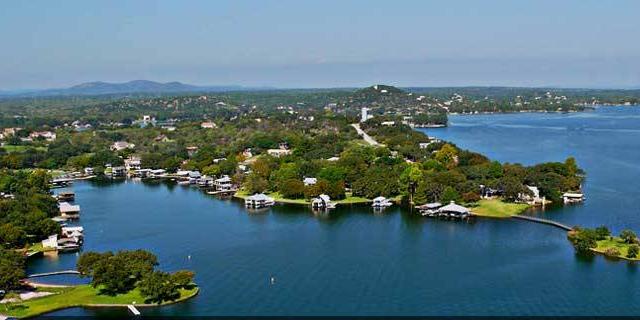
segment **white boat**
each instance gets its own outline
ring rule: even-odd
[[[373,199],[372,207],[377,208],[382,208],[389,207],[393,205],[393,203],[386,198],[381,196]]]

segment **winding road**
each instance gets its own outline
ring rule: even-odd
[[[381,146],[383,145],[379,143],[370,136],[363,130],[361,129],[359,124],[355,123],[350,125],[355,128],[358,134],[359,135],[369,144],[373,146]]]

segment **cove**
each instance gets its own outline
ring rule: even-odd
[[[77,202],[84,209],[80,223],[85,229],[85,251],[149,248],[158,255],[162,268],[169,271],[186,268],[194,270],[201,290],[199,297],[184,303],[145,311],[144,315],[433,315],[633,315],[640,312],[634,288],[639,284],[637,265],[610,261],[602,257],[587,259],[577,257],[564,232],[548,226],[514,220],[475,219],[468,223],[426,219],[394,206],[377,215],[369,206],[340,206],[329,214],[317,215],[304,206],[276,206],[261,213],[247,213],[240,201],[218,199],[191,188],[168,183],[124,181],[109,182],[83,181],[74,184]],[[537,214],[570,225],[596,226],[605,223],[616,233],[625,228],[640,229],[639,192],[636,187],[640,178],[640,110],[628,108],[599,108],[594,112],[570,114],[528,114],[451,116],[449,128],[426,129],[427,133],[489,156],[495,160],[529,164],[546,161],[561,161],[573,155],[588,174],[584,187],[588,200],[582,205],[556,208]],[[55,259],[42,258],[29,263],[28,273],[72,269],[77,257],[68,253]],[[56,312],[49,315],[126,315],[127,310],[100,310],[76,308]]]

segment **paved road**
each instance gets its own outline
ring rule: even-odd
[[[359,135],[369,144],[375,146],[380,146],[381,144],[376,141],[370,136],[360,128],[360,125],[356,123],[357,124],[352,124],[352,125],[356,130]]]

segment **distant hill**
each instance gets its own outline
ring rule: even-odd
[[[219,92],[230,91],[253,90],[263,90],[268,88],[251,88],[239,86],[199,86],[181,83],[182,82],[171,82],[163,83],[146,80],[135,80],[123,83],[95,82],[90,82],[84,83],[67,88],[38,90],[16,93],[11,95],[18,96],[63,96],[86,95],[109,95],[132,94],[154,94],[173,93],[196,92]]]

